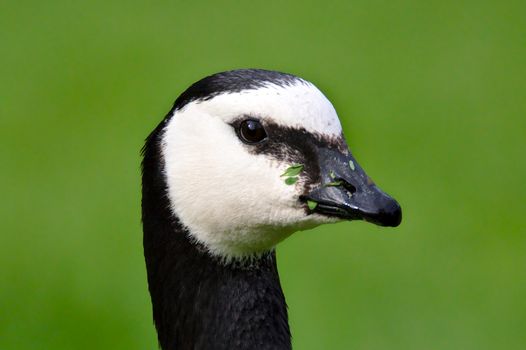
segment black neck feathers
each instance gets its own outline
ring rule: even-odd
[[[166,181],[162,172],[163,164],[160,147],[161,124],[148,138],[144,151],[142,193],[142,215],[144,235],[144,251],[153,310],[153,316],[162,350],[209,349],[290,349],[291,345],[285,300],[280,284],[274,251],[248,264],[234,263],[225,264],[214,258],[198,245],[190,240],[187,233],[169,208],[169,202],[166,196]]]

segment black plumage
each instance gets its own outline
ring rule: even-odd
[[[157,330],[159,343],[163,350],[208,349],[290,349],[291,345],[286,306],[278,275],[275,253],[271,252],[259,258],[248,261],[225,263],[207,253],[204,247],[192,240],[170,209],[166,192],[167,184],[163,172],[163,162],[160,145],[164,123],[161,123],[150,135],[143,150],[142,215],[144,238],[143,242],[148,278],[148,283],[152,301],[154,322]],[[177,101],[174,108],[193,99],[187,91]]]

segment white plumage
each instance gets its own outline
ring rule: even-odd
[[[333,222],[337,219],[319,215],[307,215],[298,198],[304,191],[302,177],[294,186],[286,185],[281,175],[290,164],[266,154],[253,154],[249,147],[240,141],[230,123],[241,116],[256,118],[263,123],[270,121],[283,127],[300,128],[329,137],[340,137],[342,130],[337,114],[331,103],[313,84],[299,80],[291,85],[280,86],[269,83],[264,87],[245,91],[224,93],[207,100],[190,102],[180,110],[175,111],[166,128],[162,143],[162,147],[170,201],[173,211],[195,239],[209,249],[212,254],[227,258],[240,257],[270,250],[279,242],[295,231],[313,227],[322,223]]]

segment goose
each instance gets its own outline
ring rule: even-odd
[[[277,270],[275,246],[294,232],[344,220],[363,220],[382,226],[398,226],[401,221],[401,209],[397,201],[382,191],[366,174],[349,150],[335,109],[323,93],[310,82],[290,74],[258,69],[241,69],[214,74],[196,82],[180,95],[167,115],[147,138],[142,151],[142,207],[143,241],[148,283],[159,346],[162,350],[209,349],[291,349],[291,336],[286,305]]]

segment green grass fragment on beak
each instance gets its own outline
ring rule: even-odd
[[[329,176],[333,179],[335,178],[335,174],[333,170],[330,170]]]
[[[338,186],[342,185],[342,181],[335,181],[331,182],[324,184],[325,187],[332,186]]]
[[[289,166],[281,176],[293,177],[299,175],[303,170],[304,166],[301,164],[294,164],[290,166]]]
[[[289,177],[285,179],[285,183],[288,185],[292,185],[296,183],[298,181],[298,177],[296,176],[294,177]]]
[[[355,165],[353,161],[351,160],[349,160],[349,166],[352,171],[356,170],[355,169]]]
[[[307,205],[310,210],[314,210],[317,207],[318,203],[314,201],[310,200],[307,200]]]

